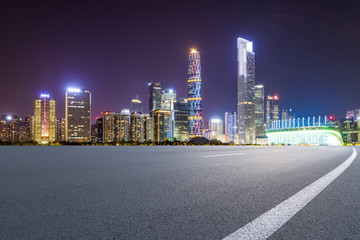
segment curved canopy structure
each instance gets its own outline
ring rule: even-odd
[[[342,145],[343,141],[340,132],[334,129],[297,129],[299,130],[292,129],[294,130],[267,131],[266,135],[267,135],[269,144],[279,144],[294,145],[305,144],[326,145]]]

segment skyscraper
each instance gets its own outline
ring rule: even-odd
[[[96,128],[95,132],[96,131],[95,135],[97,136],[96,141],[96,142],[101,143],[103,143],[103,119],[102,117],[98,117],[96,120]]]
[[[275,96],[269,96],[267,97],[266,110],[266,123],[267,129],[270,125],[270,122],[274,120],[278,120],[279,118],[279,105],[278,103],[279,99],[277,95],[273,95]]]
[[[1,141],[10,142],[15,142],[19,141],[19,135],[20,129],[19,118],[16,116],[18,115],[2,115],[1,119],[0,120],[0,139]]]
[[[251,144],[255,143],[256,130],[255,125],[255,96],[254,92],[255,88],[255,54],[253,51],[253,42],[241,38],[237,38],[237,63],[238,73],[237,77],[238,83],[238,130],[239,142],[242,144]]]
[[[172,111],[160,110],[155,110],[154,113],[154,138],[156,142],[163,142],[172,139],[169,139],[170,133],[169,135],[170,130],[171,112]]]
[[[162,90],[161,95],[161,108],[158,109],[165,110],[170,110],[170,111],[174,109],[174,104],[176,101],[176,91],[172,89],[164,89],[166,90]]]
[[[131,113],[135,112],[136,113],[142,113],[143,111],[142,102],[138,99],[132,99],[131,101],[131,105],[130,109]]]
[[[226,112],[225,115],[225,140],[226,142],[235,143],[235,139],[237,132],[237,123],[236,112],[232,113]]]
[[[24,121],[20,119],[21,121],[19,122],[20,124],[19,141],[22,142],[29,142],[33,139],[31,139],[30,122],[30,118],[32,118],[28,115],[29,116],[25,117],[25,121]]]
[[[34,106],[35,125],[34,126],[34,141],[40,144],[46,144],[50,142],[55,142],[56,138],[56,128],[55,105],[55,100],[50,98],[49,94],[41,94],[40,97],[35,99]]]
[[[91,95],[90,90],[86,89],[84,90],[73,88],[68,88],[65,95],[65,104],[66,124],[65,139],[70,142],[91,142]]]
[[[57,118],[56,121],[56,140],[57,142],[61,142],[66,141],[65,138],[65,133],[66,123],[65,118]]]
[[[115,138],[115,113],[113,112],[104,112],[103,114],[102,121],[103,129],[103,133],[102,142],[105,143],[110,143],[114,142]]]
[[[175,125],[174,134],[175,139],[181,141],[187,141],[189,137],[189,131],[188,129],[189,125],[188,118],[187,99],[185,98],[179,98],[179,100],[178,101],[174,103]]]
[[[148,114],[143,114],[144,124],[144,140],[147,141],[154,141],[154,124],[153,117],[152,117]]]
[[[255,88],[255,119],[256,133],[256,137],[264,137],[265,135],[264,115],[264,89],[263,85],[256,85]]]
[[[122,111],[122,113],[118,114],[116,114],[115,119],[115,142],[129,141],[129,134],[130,116],[129,111]]]
[[[223,120],[219,119],[210,119],[209,124],[210,138],[209,140],[215,139],[220,140],[222,137],[224,133],[224,125]]]
[[[162,92],[161,94],[162,88],[162,83],[160,82],[151,82],[148,84],[149,88],[149,110],[150,116],[153,116],[153,113],[156,109],[157,110],[161,109],[161,98]]]
[[[143,142],[144,140],[144,119],[143,114],[134,112],[132,112],[130,116],[130,140],[136,142]]]
[[[188,109],[189,131],[189,138],[198,137],[202,136],[202,94],[202,86],[200,57],[200,52],[195,49],[191,49],[189,53],[188,66],[188,70],[187,93]]]
[[[169,129],[168,136],[167,136],[169,140],[173,140],[174,139],[175,125],[175,120],[174,103],[176,103],[176,92],[172,89],[166,89],[162,91],[161,100],[161,110],[170,111],[171,113],[171,117],[169,120]]]

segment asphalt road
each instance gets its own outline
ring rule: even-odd
[[[59,147],[0,147],[0,239],[178,239],[223,239],[284,201],[342,164],[353,152],[352,147],[319,147],[315,146],[283,147],[179,147],[162,146],[126,147],[94,147],[63,146]],[[273,234],[269,239],[360,239],[360,148],[356,148],[359,154],[347,169],[327,187]]]

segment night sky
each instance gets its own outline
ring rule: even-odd
[[[225,111],[236,111],[237,94],[236,63],[236,38],[240,37],[253,41],[256,58],[256,83],[265,85],[265,94],[277,94],[280,99],[280,108],[292,108],[299,117],[317,115],[336,114],[338,119],[344,117],[346,110],[360,108],[360,7],[355,1],[238,1],[168,1],[164,2],[150,1],[93,1],[68,1],[48,1],[44,2],[30,1],[2,1],[0,8],[0,114],[16,114],[22,117],[33,112],[33,101],[41,93],[49,93],[56,101],[57,117],[64,117],[65,91],[68,86],[92,90],[92,112],[93,120],[104,110],[119,112],[124,108],[129,108],[131,99],[138,95],[148,113],[148,81],[162,81],[166,87],[174,88],[180,97],[186,97],[188,48],[196,47],[201,53],[203,89],[203,113],[205,118],[219,117],[223,119]]]

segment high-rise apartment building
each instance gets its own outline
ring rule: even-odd
[[[236,112],[232,113],[226,112],[225,115],[225,142],[235,143],[235,140],[237,132],[237,121]]]
[[[161,108],[161,103],[162,87],[162,83],[160,82],[151,82],[148,84],[149,88],[149,110],[150,116],[153,116],[153,112],[156,110],[160,110]]]
[[[130,109],[131,113],[135,112],[136,113],[142,113],[143,111],[142,102],[138,99],[132,99],[131,101],[131,105]]]
[[[122,113],[118,114],[115,115],[115,142],[129,141],[130,137],[129,127],[130,123],[130,115],[129,111],[122,111]]]
[[[65,118],[57,118],[56,123],[56,142],[62,142],[66,141],[65,136],[66,122]]]
[[[30,125],[30,121],[31,117],[30,116],[26,116],[24,120],[22,119],[20,119],[19,124],[20,129],[19,132],[19,141],[22,142],[30,142],[32,140],[31,136]]]
[[[256,135],[256,137],[264,137],[265,135],[265,128],[264,117],[265,119],[264,112],[264,89],[263,85],[256,85],[255,88],[255,123],[256,131],[255,129]]]
[[[40,144],[46,144],[51,142],[55,142],[56,138],[56,128],[55,105],[55,100],[50,98],[49,94],[41,94],[40,97],[35,99],[34,106],[34,141]]]
[[[115,113],[113,112],[103,112],[102,123],[103,129],[102,134],[103,132],[102,142],[105,143],[111,143],[115,141]]]
[[[152,117],[148,114],[143,114],[144,124],[144,140],[147,141],[154,141],[154,124],[153,117]]]
[[[171,118],[172,116],[171,111],[161,110],[155,110],[154,113],[154,138],[156,142],[163,142],[169,140],[173,140],[171,139],[170,138],[170,126]]]
[[[255,142],[256,131],[255,120],[255,54],[253,51],[253,42],[251,42],[242,38],[237,38],[237,63],[238,73],[237,77],[238,83],[238,132],[239,142],[242,144],[254,144]]]
[[[87,89],[83,90],[74,88],[70,88],[66,90],[65,103],[66,125],[65,137],[67,141],[72,142],[91,142],[91,95],[90,90]]]
[[[174,131],[174,136],[176,140],[181,141],[187,141],[189,137],[189,132],[188,127],[189,127],[187,99],[185,98],[179,98],[179,100],[178,101],[174,103],[175,126]]]
[[[144,119],[143,114],[134,112],[132,112],[130,116],[130,141],[139,142],[143,142],[144,140]]]
[[[279,99],[277,95],[273,95],[275,96],[269,96],[267,97],[266,108],[266,126],[267,128],[270,126],[270,122],[275,120],[279,120],[279,102],[278,104]]]
[[[200,56],[200,52],[195,49],[191,49],[189,53],[188,66],[188,70],[187,93],[188,108],[189,134],[189,138],[198,137],[202,137],[202,86],[201,71]]]
[[[1,119],[0,120],[0,139],[1,141],[10,142],[18,142],[19,140],[20,128],[19,117],[18,119],[17,115],[2,115]]]

